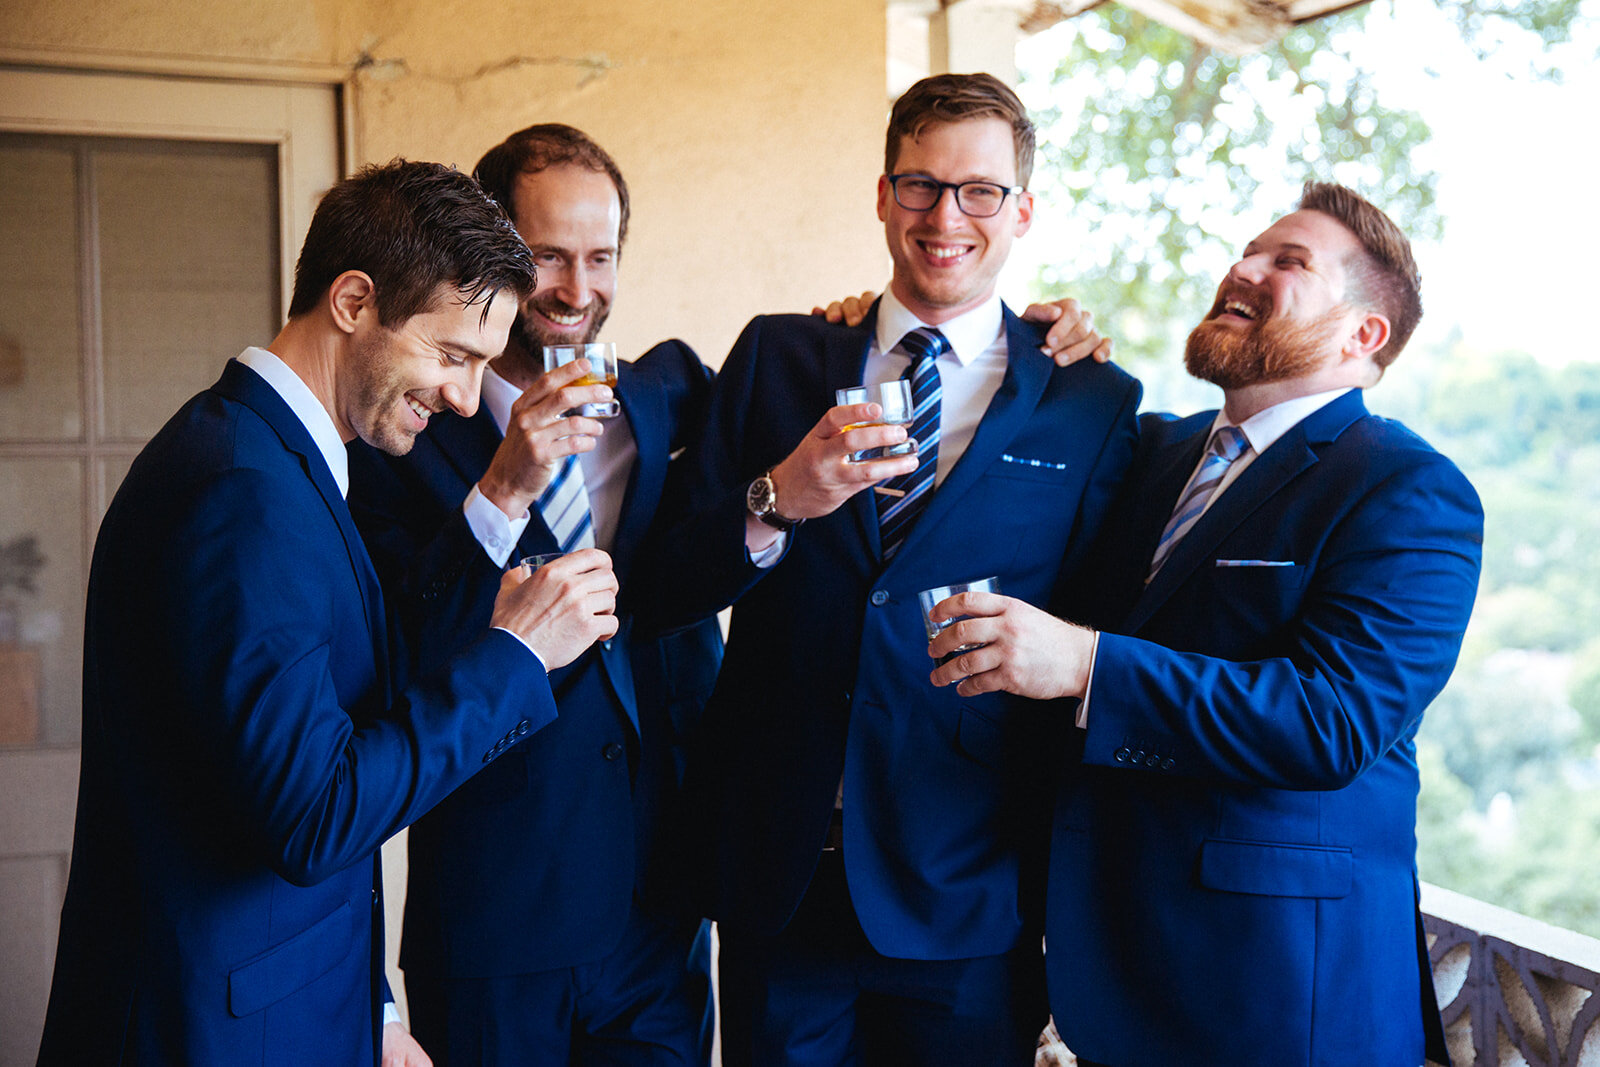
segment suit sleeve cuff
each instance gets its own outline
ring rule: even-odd
[[[463,513],[469,528],[480,545],[496,567],[504,569],[531,518],[526,510],[518,519],[510,519],[499,507],[482,495],[475,483],[463,504]]]
[[[496,626],[492,629],[500,630],[508,634],[514,638],[525,648],[532,654],[543,670],[547,673],[549,669],[542,657],[522,636],[511,630],[505,627]]]

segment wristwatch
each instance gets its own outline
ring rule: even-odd
[[[777,530],[787,532],[804,521],[804,519],[790,519],[778,512],[776,487],[769,472],[757,478],[749,485],[746,495],[746,503],[749,513],[765,524]]]

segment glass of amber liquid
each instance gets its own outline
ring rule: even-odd
[[[605,385],[615,391],[618,384],[618,361],[614,342],[591,342],[579,344],[548,346],[543,347],[544,367],[547,373],[580,358],[587,360],[590,368],[589,373],[575,383],[580,386]],[[609,418],[620,414],[620,404],[614,397],[609,401],[584,403],[576,409],[576,413],[588,418]]]
[[[913,424],[915,412],[910,381],[900,378],[874,385],[868,385],[836,390],[836,403],[841,406],[876,402],[882,409],[882,416],[874,422],[855,423],[844,427],[845,431],[871,425],[902,425],[908,428]],[[909,438],[897,445],[860,450],[849,454],[848,461],[858,463],[873,460],[914,454],[917,450],[916,440]]]

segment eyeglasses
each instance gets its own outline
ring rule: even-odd
[[[891,186],[896,203],[902,208],[913,211],[928,211],[935,207],[946,189],[953,191],[958,209],[968,217],[983,218],[991,217],[999,213],[1007,196],[1020,194],[1025,190],[1020,186],[1008,187],[989,181],[944,182],[922,174],[890,174],[885,176]]]

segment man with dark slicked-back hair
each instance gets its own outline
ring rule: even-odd
[[[473,775],[494,765],[557,717],[547,671],[615,633],[615,578],[605,553],[589,550],[535,576],[507,575],[488,614],[429,674],[401,681],[383,593],[345,505],[346,443],[356,438],[402,454],[438,411],[473,412],[484,365],[503,348],[517,303],[534,285],[529,253],[505,216],[469,177],[441,165],[400,161],[366,168],[332,188],[315,212],[301,255],[289,320],[268,347],[248,349],[165,425],[134,462],[107,512],[95,545],[87,599],[82,763],[75,840],[40,1064],[344,1066],[378,1063],[383,944],[379,845]]]

